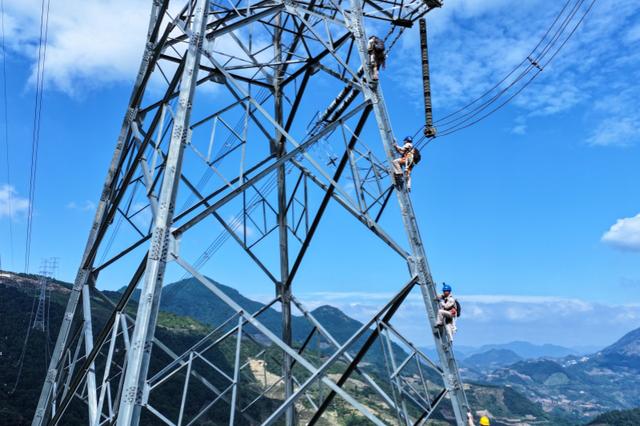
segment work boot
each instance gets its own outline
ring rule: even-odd
[[[398,188],[396,189],[400,189],[402,188],[403,180],[403,175],[401,174],[394,174],[393,177],[394,185]]]

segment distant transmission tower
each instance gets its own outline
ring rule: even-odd
[[[34,330],[44,333],[44,353],[45,365],[49,363],[51,358],[51,352],[49,328],[50,302],[50,282],[55,276],[58,265],[58,257],[41,259],[40,273],[35,290],[35,296],[37,296],[32,305],[28,324],[20,354],[16,364],[16,379],[13,387],[8,394],[13,394],[20,384],[21,380],[27,352],[29,351],[29,342],[31,335],[31,331]]]
[[[49,287],[49,283],[55,276],[56,271],[58,267],[58,258],[54,257],[53,258],[43,259],[41,263],[40,272],[40,276],[38,280],[38,300],[37,307],[33,321],[32,328],[43,332],[48,329],[48,325],[47,321],[48,315],[47,294]]]
[[[394,186],[390,170],[395,138],[382,90],[389,75],[382,71],[380,83],[373,81],[367,42],[370,30],[385,39],[389,59],[405,60],[394,55],[393,46],[406,28],[442,3],[438,0],[239,0],[234,2],[154,0],[144,53],[84,253],[67,306],[32,425],[63,424],[84,411],[88,425],[187,424],[333,424],[347,413],[376,424],[423,424],[446,399],[452,404],[443,412],[460,425],[464,425],[468,406],[448,336],[435,327],[437,296],[410,197],[403,185]],[[292,290],[311,281],[322,291],[322,279],[311,276],[308,259],[327,259],[322,272],[337,280],[337,263],[346,260],[348,269],[361,274],[349,290],[367,291],[370,277],[393,277],[386,286],[391,295],[356,333],[338,338],[305,305]],[[215,297],[230,315],[187,346],[165,340],[159,312],[163,284],[184,275]],[[275,297],[257,312],[247,312],[212,279],[222,270],[235,269],[234,285],[257,282],[249,270],[260,272],[264,285],[275,289]],[[439,359],[431,360],[410,340],[394,316],[403,309],[415,309],[417,299],[424,314],[424,336],[433,336]],[[266,323],[264,313],[274,306],[281,314],[281,324]],[[366,248],[346,237],[358,232],[369,242]],[[293,328],[293,315],[306,320],[307,329]],[[116,297],[101,290],[125,287]],[[349,247],[348,260],[335,253]],[[325,245],[311,244],[323,233]],[[344,228],[344,218],[351,218],[352,227]],[[208,259],[220,260],[205,270]],[[328,253],[319,253],[333,243]]]

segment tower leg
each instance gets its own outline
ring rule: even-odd
[[[88,354],[93,350],[93,330],[91,314],[90,289],[90,286],[86,286],[82,292],[83,334],[84,332],[84,337],[85,353]],[[90,425],[93,426],[95,421],[98,419],[97,415],[97,396],[95,372],[95,364],[92,363],[87,374],[87,391]]]
[[[131,348],[128,355],[123,387],[123,395],[120,402],[117,424],[121,426],[135,425],[139,423],[141,410],[144,400],[145,386],[159,307],[161,291],[169,248],[171,241],[170,228],[173,218],[178,185],[180,177],[184,149],[189,137],[189,124],[202,48],[206,14],[208,9],[208,0],[198,0],[194,9],[189,42],[185,60],[185,65],[181,79],[179,96],[168,153],[165,164],[164,176],[158,202],[158,209],[154,222],[148,258],[140,296],[135,325],[131,341]]]
[[[283,163],[278,169],[277,174],[278,196],[278,218],[280,265],[280,285],[277,291],[281,299],[282,331],[282,339],[287,345],[292,346],[291,311],[291,284],[289,280],[289,253],[288,244],[286,174],[285,166]],[[274,19],[275,27],[273,40],[275,61],[279,64],[274,68],[274,119],[280,127],[284,126],[283,122],[282,61],[282,48],[281,43],[282,31],[280,27],[283,15],[279,12]],[[282,369],[285,399],[289,398],[293,393],[293,380],[291,368],[292,358],[284,351]],[[276,144],[275,149],[277,157],[282,157],[285,153],[285,139],[281,132],[276,127],[275,138]],[[293,405],[285,412],[285,425],[290,426],[295,425],[295,413]]]
[[[49,415],[55,411],[55,395],[60,365],[67,346],[72,323],[81,297],[81,293],[88,290],[88,285],[97,245],[103,236],[104,224],[108,222],[107,215],[107,209],[113,193],[113,186],[117,179],[116,170],[122,154],[125,140],[130,129],[131,124],[146,84],[149,73],[150,56],[153,45],[158,33],[158,29],[163,11],[166,6],[159,2],[153,1],[148,28],[147,42],[129,103],[128,108],[120,133],[95,214],[91,230],[89,234],[80,266],[77,273],[71,293],[69,297],[54,349],[48,366],[47,373],[32,422],[32,426],[39,426],[45,423]]]
[[[413,209],[411,199],[404,184],[401,189],[396,190],[397,197],[400,207],[402,218],[411,249],[412,258],[409,265],[412,273],[418,276],[421,290],[427,313],[429,326],[429,330],[433,330],[436,322],[437,302],[437,294]],[[452,344],[446,333],[437,332],[434,336],[435,344],[442,366],[445,387],[451,400],[457,424],[461,426],[465,426],[468,404],[452,349]],[[373,87],[365,84],[363,88],[365,97],[371,100],[375,116],[389,165],[393,161],[395,140],[388,112],[384,100],[380,82]],[[367,82],[372,82],[371,69],[367,52],[367,38],[363,23],[362,0],[350,0],[351,8],[350,15],[350,28],[356,40],[356,44],[362,63],[367,65],[363,67]],[[394,175],[390,169],[390,176]]]

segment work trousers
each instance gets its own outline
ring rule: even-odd
[[[394,175],[402,175],[403,173],[402,166],[407,164],[406,172],[406,183],[407,189],[411,190],[411,172],[414,164],[407,165],[409,163],[409,162],[407,157],[403,157],[392,160],[392,164]]]
[[[378,80],[379,78],[379,63],[378,61],[375,53],[370,53],[369,57],[371,66],[372,78],[374,80]]]
[[[451,312],[443,309],[439,309],[437,315],[437,320],[436,325],[444,325],[447,332],[449,336],[451,341],[453,341],[453,336],[456,330],[455,318]]]

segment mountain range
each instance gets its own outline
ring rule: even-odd
[[[45,333],[33,331],[23,352],[22,347],[30,322],[30,316],[37,293],[38,276],[0,272],[0,419],[3,426],[26,425],[30,422],[46,370],[46,359],[51,350],[64,310],[71,285],[57,281],[50,284],[50,327],[48,339]],[[155,335],[179,350],[186,349],[209,333],[213,323],[225,314],[220,301],[211,300],[210,292],[202,293],[194,281],[186,280],[166,286],[163,290],[162,306]],[[468,397],[472,404],[483,407],[505,418],[520,418],[549,419],[537,405],[515,391],[500,386],[466,385]],[[338,341],[343,341],[363,325],[334,307],[324,306],[312,310],[313,314]],[[257,371],[244,371],[242,381],[248,383],[249,391],[241,395],[245,404],[255,398],[266,384],[267,376],[278,377],[278,364],[270,362]],[[326,414],[329,420],[320,423],[324,425],[351,426],[366,423],[363,417],[348,407],[344,401],[337,399]],[[356,374],[352,390],[369,406],[389,422],[393,421],[386,407],[370,397],[371,392]],[[246,411],[255,418],[263,418],[284,395],[277,388]],[[366,370],[383,386],[388,386],[376,372],[386,368],[382,352],[371,351],[366,359]],[[176,409],[171,396],[179,392],[178,388],[168,386],[154,396],[154,407],[169,412]],[[264,307],[261,303],[250,300],[231,288],[221,286],[224,292],[249,311],[253,312]],[[96,328],[101,327],[109,313],[109,305],[93,296],[95,316],[93,320]],[[211,354],[217,364],[228,368],[233,359],[233,345],[221,348]],[[434,414],[430,424],[442,426],[451,424],[452,412],[444,403]],[[280,330],[280,313],[266,308],[261,316],[264,323],[274,330]],[[74,406],[65,419],[65,425],[85,424],[83,407]],[[301,316],[292,318],[295,339],[306,336],[308,327]],[[216,410],[205,420],[208,425],[226,424],[229,420],[224,417],[224,410]],[[319,359],[320,353],[327,348],[319,344],[315,348],[311,344],[307,350],[309,359]],[[301,424],[312,409],[297,405]],[[147,415],[140,421],[146,425],[158,424],[155,418]],[[169,360],[160,360],[150,365],[150,371],[156,370]],[[431,379],[439,381],[439,376],[425,368],[423,372]],[[119,292],[103,292],[109,299],[120,298]],[[346,367],[345,363],[337,363],[337,372]],[[131,301],[131,311],[135,313],[135,301]],[[20,358],[24,358],[23,369],[19,368]],[[402,350],[394,343],[395,351]],[[201,322],[193,317],[203,318]]]
[[[492,369],[513,364],[523,359],[522,357],[513,351],[508,349],[490,349],[483,352],[475,353],[469,356],[462,358],[461,363],[464,366],[477,369]]]
[[[554,358],[561,358],[573,355],[585,355],[597,352],[601,347],[591,345],[571,348],[553,344],[538,344],[522,341],[514,341],[506,343],[489,344],[478,347],[463,345],[456,345],[454,349],[458,359],[462,360],[491,351],[493,355],[495,364],[505,366],[513,363],[514,355],[521,359]],[[436,355],[434,347],[423,347],[422,350],[431,355]],[[503,354],[503,359],[498,355]]]
[[[545,411],[555,413],[566,418],[577,418],[586,420],[602,412],[617,409],[630,409],[640,406],[640,333],[640,329],[636,329],[623,337],[613,344],[594,354],[579,356],[572,355],[556,359],[544,358],[521,360],[510,365],[480,372],[469,369],[463,370],[463,375],[468,379],[487,384],[509,386],[521,392],[531,400],[540,403]]]
[[[592,421],[587,426],[636,426],[640,425],[640,407],[639,409],[625,410],[616,410],[599,415]]]
[[[512,351],[522,358],[525,359],[549,357],[552,358],[559,358],[574,355],[580,355],[584,353],[578,350],[557,345],[551,344],[543,344],[541,345],[523,341],[514,341],[509,343],[497,344],[492,344],[484,345],[477,349],[474,353],[479,353],[494,349],[503,350],[508,350]]]
[[[190,317],[205,325],[216,326],[222,323],[233,314],[233,310],[210,291],[193,278],[189,278],[163,286],[160,309],[177,315]],[[310,311],[311,315],[327,330],[338,343],[342,344],[358,330],[362,327],[362,323],[348,316],[338,309],[328,305],[323,305]],[[281,335],[282,321],[281,313],[270,307],[265,309],[265,304],[250,299],[240,294],[237,290],[210,279],[228,296],[248,312],[252,313],[262,311],[257,318],[276,335]],[[292,339],[297,342],[303,342],[314,328],[312,324],[304,316],[292,315],[291,319]],[[381,373],[385,371],[385,353],[380,345],[373,345],[364,358],[376,372]],[[325,339],[318,338],[316,333],[306,346],[324,354],[332,348]],[[251,333],[258,341],[265,339],[253,326],[247,325],[247,332]],[[393,352],[397,354],[404,353],[403,348],[392,342]],[[353,344],[353,351],[359,349],[364,342],[364,336]],[[116,301],[120,293],[104,292]],[[133,299],[138,301],[139,291],[133,294]],[[426,372],[432,375],[429,379],[437,380],[433,372]]]
[[[163,286],[160,309],[177,315],[188,316],[204,324],[212,325],[218,325],[233,315],[234,311],[194,278],[188,278]],[[265,309],[265,304],[250,299],[244,296],[235,289],[224,285],[209,278],[216,286],[248,312],[253,313],[263,309],[258,318],[264,325],[277,335],[281,334],[282,326],[282,320],[281,313],[272,308]],[[331,325],[331,332],[338,342],[343,342],[356,330],[361,327],[361,323],[351,318],[338,309],[328,305],[324,305],[309,312],[319,321],[324,324],[328,321]],[[293,339],[303,342],[313,327],[303,316],[292,315],[291,324]],[[140,291],[136,291],[133,296],[134,301],[138,299]],[[106,294],[118,297],[120,296],[107,291]]]
[[[522,425],[544,422],[556,425],[578,425],[607,410],[630,408],[640,405],[639,391],[634,388],[640,377],[640,330],[636,330],[605,349],[587,356],[572,355],[550,358],[549,353],[558,354],[567,348],[531,345],[524,342],[467,349],[468,356],[462,357],[460,363],[470,405],[486,409],[494,420],[492,425],[511,424],[515,421]],[[45,370],[44,353],[45,339],[36,333],[27,353],[28,362],[16,392],[10,392],[16,377],[15,367],[27,324],[37,277],[14,274],[0,273],[0,395],[0,415],[4,424],[28,424]],[[163,287],[159,332],[167,339],[185,346],[198,339],[231,313],[223,303],[193,280],[183,280]],[[363,325],[332,306],[322,306],[310,311],[340,343]],[[281,328],[280,313],[244,296],[232,288],[218,284],[223,291],[250,313],[263,309],[260,317],[263,323],[277,334]],[[57,282],[51,288],[51,336],[55,336],[69,291],[69,284]],[[305,339],[311,327],[303,316],[293,316],[292,323],[294,339],[299,342]],[[366,360],[374,372],[384,370],[384,353],[372,351]],[[432,425],[446,425],[451,415],[444,404]],[[310,353],[321,353],[327,349],[325,342],[318,341],[309,345]],[[335,424],[358,424],[358,418],[350,418]],[[533,353],[544,349],[544,358],[528,358]],[[104,292],[111,299],[119,299],[119,292]],[[266,401],[266,405],[255,409],[266,409],[273,401]],[[394,345],[394,351],[401,351],[400,346]]]

